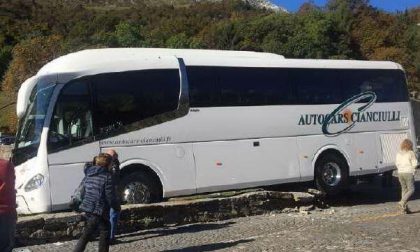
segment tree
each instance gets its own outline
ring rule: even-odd
[[[204,29],[201,33],[201,44],[210,49],[217,49],[232,50],[236,49],[239,42],[240,41],[239,34],[236,28],[238,23],[239,22],[235,21],[234,22],[226,20],[227,21],[221,21],[209,27]]]
[[[314,2],[314,0],[310,0],[302,4],[299,8],[297,12],[298,15],[304,15],[313,11],[318,10],[319,10],[319,7],[316,6]]]
[[[169,48],[189,48],[191,42],[187,35],[184,33],[180,33],[170,37],[166,42],[166,46]]]
[[[3,91],[7,93],[11,101],[16,100],[17,92],[21,84],[28,78],[36,74],[40,67],[55,58],[63,54],[62,48],[61,47],[62,37],[54,35],[50,36],[44,37],[38,37],[23,41],[14,47],[12,51],[12,56],[13,58],[6,72],[2,85]],[[16,129],[17,121],[14,105],[11,109],[7,111],[7,126],[13,131]]]
[[[143,38],[141,34],[140,29],[138,26],[122,21],[115,27],[115,36],[119,46],[124,47],[134,47],[141,46],[142,44]]]
[[[318,7],[310,0],[303,4],[297,13],[279,13],[255,8],[245,1],[239,0],[209,1],[187,0],[144,0],[140,1],[118,0],[39,0],[35,1],[17,0],[15,1],[0,1],[0,78],[2,76],[2,88],[8,92],[7,96],[14,97],[21,83],[28,77],[36,73],[41,66],[50,60],[62,54],[88,48],[109,47],[156,47],[245,50],[272,52],[295,58],[345,58],[368,60],[392,60],[402,64],[407,74],[411,89],[420,89],[420,29],[417,25],[420,21],[420,8],[414,8],[402,13],[389,13],[373,8],[367,0],[329,0],[325,8]],[[6,95],[0,92],[0,102]],[[4,119],[0,116],[0,126]]]
[[[3,46],[5,47],[0,47],[0,80],[2,80],[4,73],[5,73],[10,61],[11,61],[12,57],[12,47],[10,46]],[[1,89],[1,84],[0,86],[0,91]]]

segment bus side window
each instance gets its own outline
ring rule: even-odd
[[[377,97],[377,102],[401,102],[408,101],[408,95],[406,86],[404,73],[400,70],[389,70],[368,69],[364,70],[343,70],[344,74],[342,76],[343,90],[345,90],[348,97],[369,91],[375,93]]]
[[[219,67],[216,72],[218,77],[216,92],[221,97],[218,106],[256,106],[277,105],[281,105],[293,103],[295,99],[291,81],[288,76],[288,69],[276,68],[239,67]]]
[[[256,106],[273,105],[296,104],[296,99],[295,94],[291,83],[288,76],[288,69],[282,68],[233,67],[192,66],[191,66],[187,67],[190,95],[190,103],[191,107],[213,107],[236,106]]]
[[[66,85],[61,92],[57,101],[51,122],[49,132],[48,146],[49,150],[70,146],[93,136],[93,132],[92,115],[90,103],[90,95],[88,85],[88,83],[76,81]]]
[[[190,107],[211,107],[215,106],[218,101],[219,103],[218,97],[216,97],[216,93],[215,87],[217,80],[214,69],[214,67],[200,66],[188,66],[187,71],[189,87],[190,103]]]
[[[290,71],[293,72],[293,79],[297,89],[299,104],[305,105],[314,104],[340,104],[343,100],[340,85],[339,70],[335,69],[307,69],[303,68],[301,69],[294,69]]]
[[[111,132],[118,130],[123,126],[141,123],[146,119],[159,115],[176,110],[178,106],[180,90],[179,70],[175,69],[159,69],[157,70],[147,70],[111,73],[102,74],[92,77],[96,100],[93,118],[94,118],[94,127],[96,135],[100,138],[109,136]]]

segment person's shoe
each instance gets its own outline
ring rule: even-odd
[[[401,214],[406,214],[406,209],[401,203],[400,201],[398,204],[398,208]]]
[[[405,207],[405,214],[410,214],[413,212],[407,207]]]

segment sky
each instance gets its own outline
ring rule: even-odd
[[[416,7],[420,7],[420,0],[370,0],[370,4],[375,7],[384,10],[391,12],[399,11],[403,11],[408,8]],[[302,4],[309,0],[271,0],[272,2],[285,8],[289,11],[293,12],[297,11]],[[328,0],[314,0],[314,3],[319,6],[323,6]]]

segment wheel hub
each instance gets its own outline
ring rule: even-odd
[[[123,198],[124,202],[130,204],[134,204],[145,203],[149,201],[150,197],[150,192],[147,187],[143,184],[138,182],[134,182],[127,184],[123,192]]]
[[[323,167],[321,175],[323,182],[329,186],[336,186],[341,180],[341,172],[340,168],[338,164],[334,162],[327,162]]]

